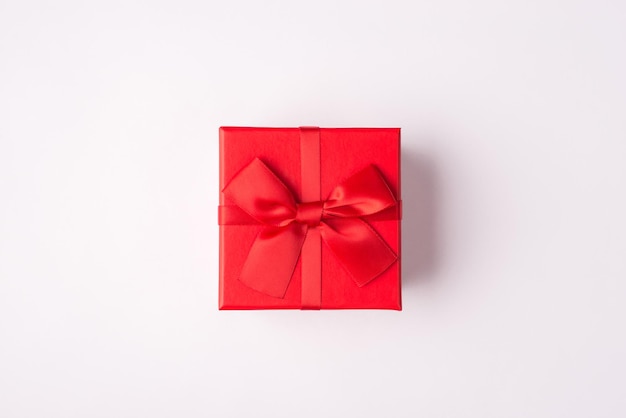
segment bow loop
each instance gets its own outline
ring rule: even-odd
[[[252,162],[240,171],[223,190],[225,196],[252,217],[261,223],[276,226],[284,226],[294,220],[297,212],[296,203],[292,194],[280,179],[259,159],[255,158]]]
[[[325,215],[339,217],[358,217],[370,215],[377,213],[396,204],[396,201],[391,191],[379,171],[374,166],[370,165],[346,179],[333,189],[324,206]]]

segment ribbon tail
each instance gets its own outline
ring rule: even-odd
[[[382,273],[396,261],[397,256],[393,251],[368,223],[358,218],[330,218],[323,220],[324,224],[321,230],[322,238],[337,258],[351,275],[359,287],[364,286]]]
[[[285,294],[297,262],[303,244],[306,237],[306,225],[293,222],[283,227],[266,227],[259,234],[253,243],[242,269],[239,280],[248,287],[274,297],[283,298]]]

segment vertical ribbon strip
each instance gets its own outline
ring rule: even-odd
[[[319,220],[321,220],[321,211],[316,225],[309,226],[300,257],[302,270],[302,293],[301,309],[319,309],[321,305],[321,240]],[[301,202],[321,202],[321,166],[320,133],[319,128],[313,127],[300,127],[301,191]]]

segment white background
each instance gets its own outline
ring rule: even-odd
[[[194,417],[620,417],[626,415],[626,54],[626,3],[619,1],[310,1],[0,2],[0,416],[4,418]],[[403,128],[404,266],[404,312],[358,311],[278,311],[222,312],[217,311],[218,261],[218,126],[398,126]]]

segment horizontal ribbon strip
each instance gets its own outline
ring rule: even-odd
[[[258,225],[259,222],[236,205],[222,205],[218,207],[218,225]],[[371,215],[362,216],[362,219],[368,222],[393,221],[402,219],[402,213],[401,209],[402,205],[402,201],[396,201],[396,205]]]

